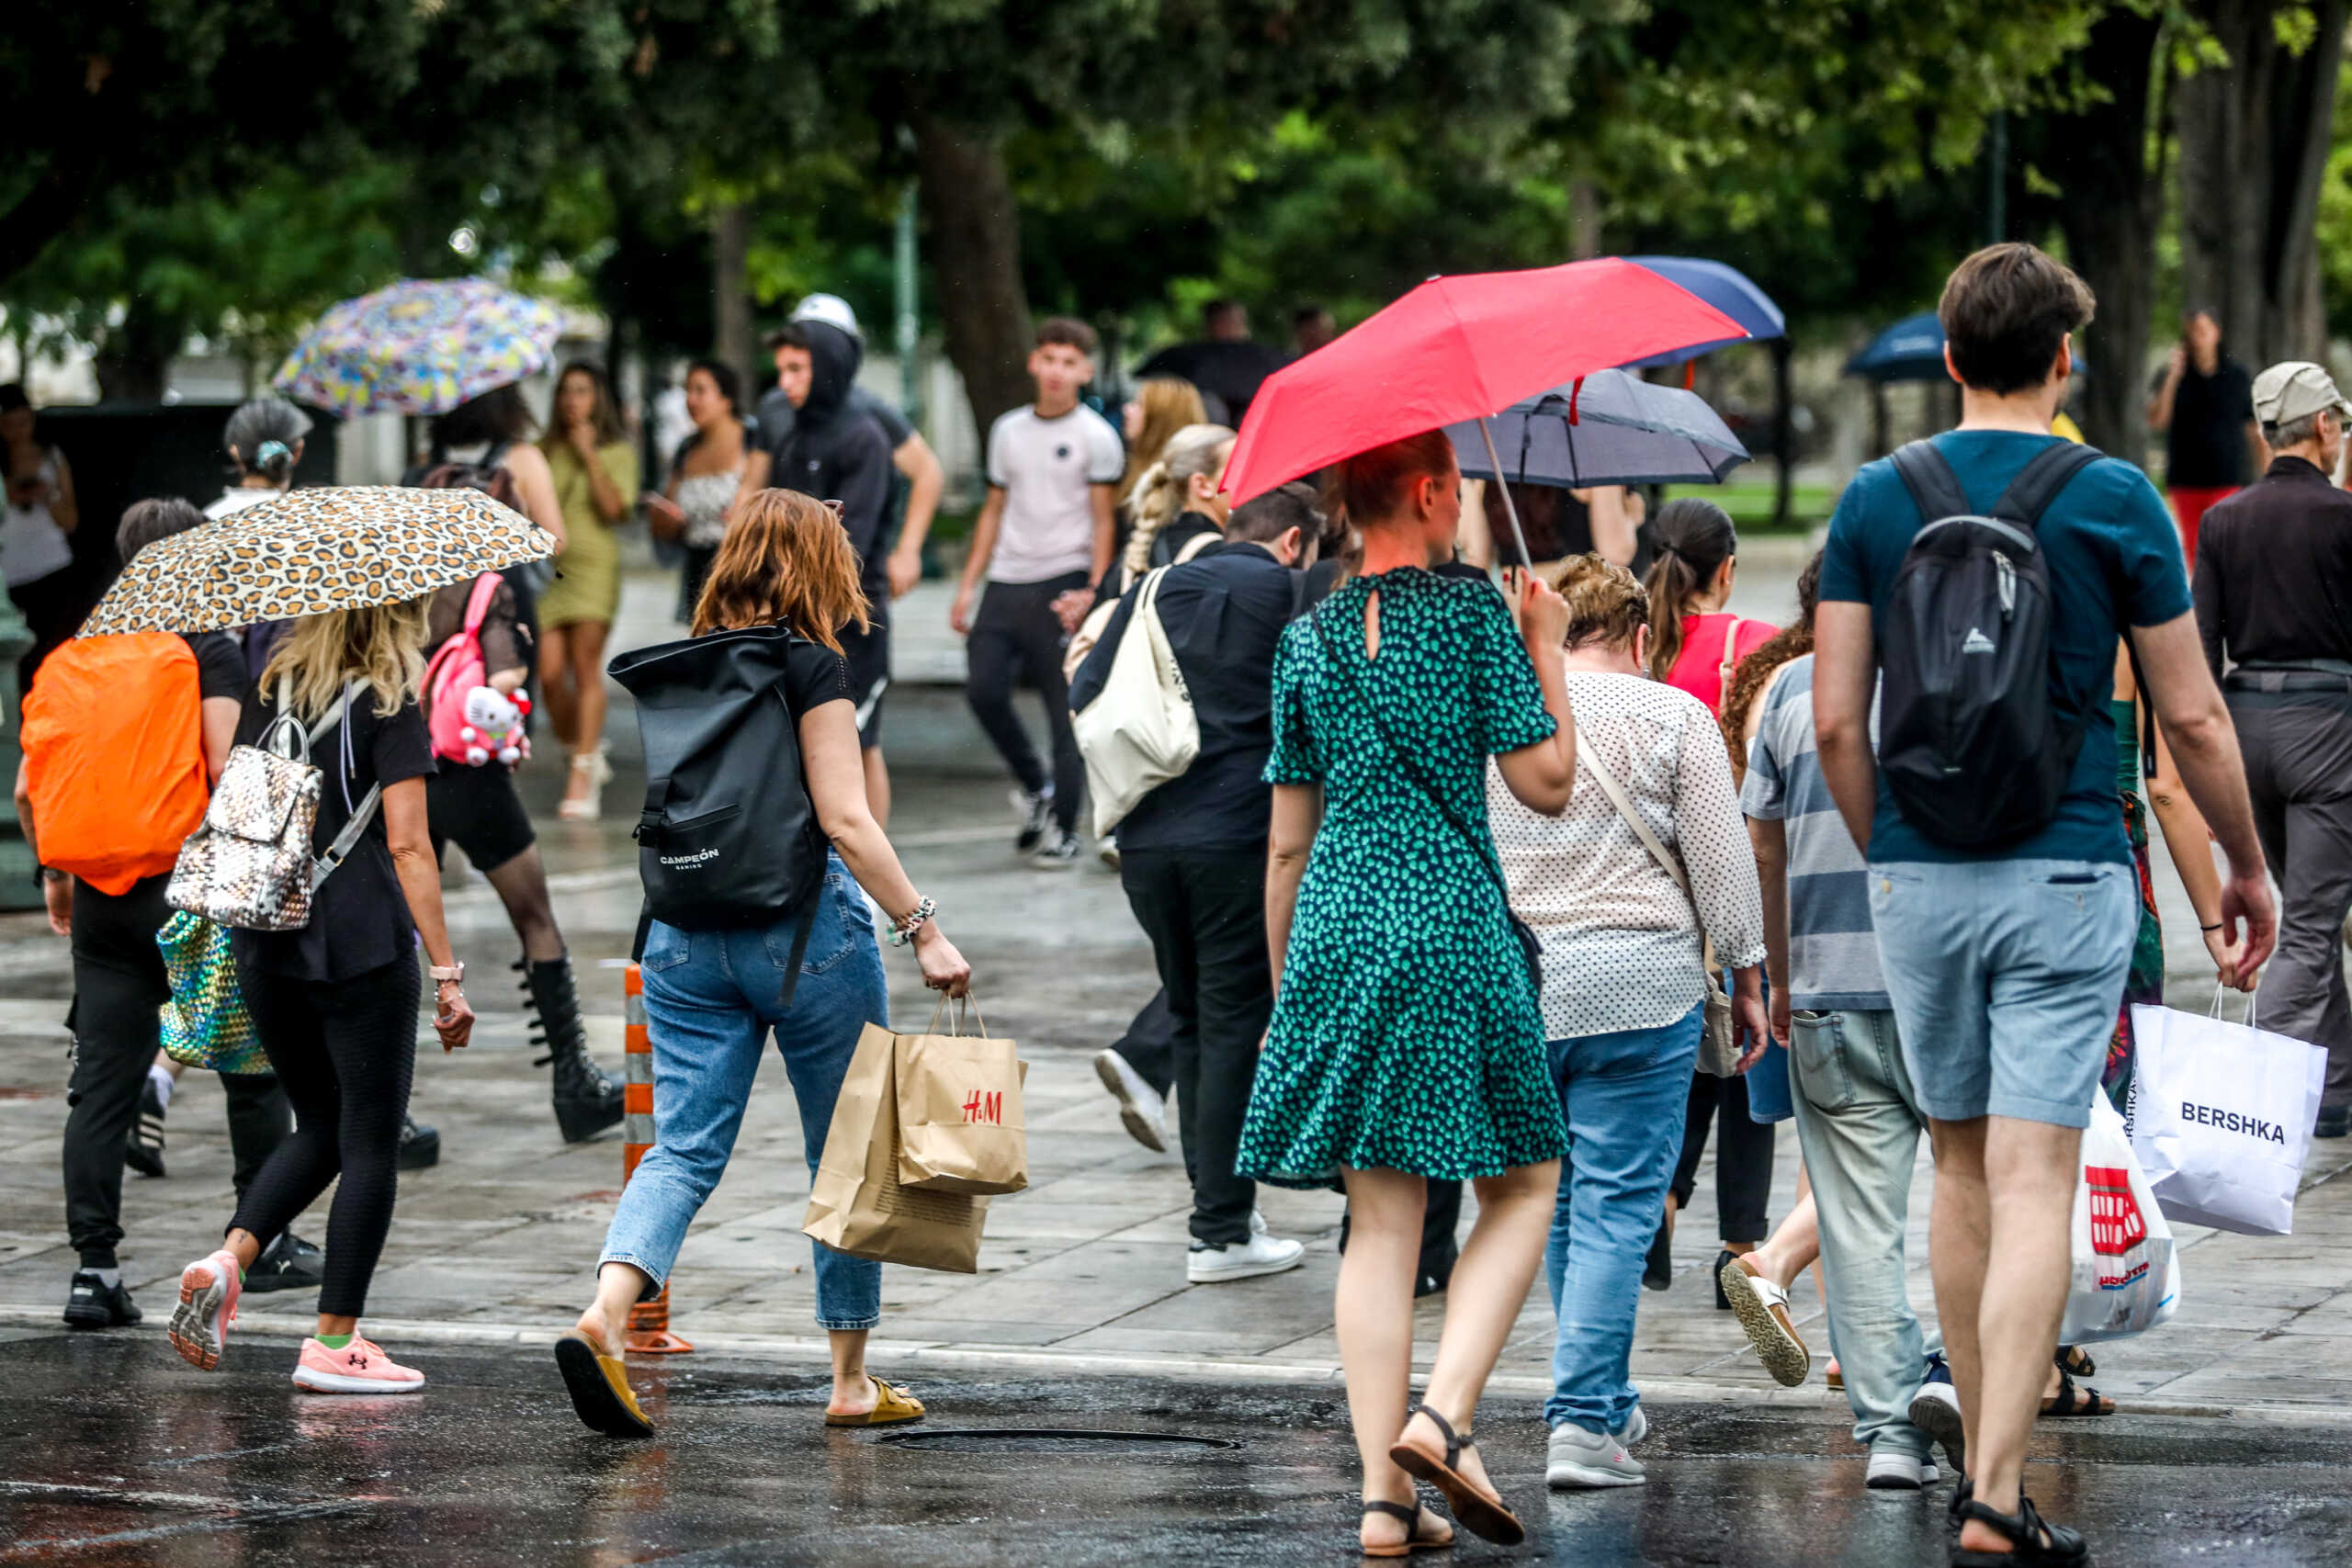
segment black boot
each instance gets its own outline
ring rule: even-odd
[[[548,1046],[548,1055],[536,1059],[535,1065],[553,1064],[552,1104],[565,1142],[578,1143],[621,1122],[624,1112],[624,1087],[604,1074],[589,1057],[570,959],[566,957],[546,962],[519,962],[526,1007],[539,1032],[531,1035],[531,1044]]]

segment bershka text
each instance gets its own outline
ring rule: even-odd
[[[718,858],[720,852],[715,848],[708,848],[689,855],[659,857],[659,863],[664,867],[677,869],[693,867]]]
[[[2184,1120],[2230,1132],[2243,1134],[2284,1146],[2287,1143],[2283,1124],[2260,1120],[2226,1110],[2183,1101],[2180,1109]]]

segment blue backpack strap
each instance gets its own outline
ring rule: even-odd
[[[1953,516],[1966,515],[1973,512],[1965,493],[1951,466],[1929,439],[1908,443],[1890,455],[1890,459],[1920,513],[1922,526]]]
[[[1993,515],[2033,531],[2046,508],[2075,476],[2104,456],[2097,449],[2075,442],[2061,441],[2033,457],[2018,473],[1994,506]]]

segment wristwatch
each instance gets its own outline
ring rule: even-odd
[[[428,969],[428,975],[436,984],[447,982],[461,984],[465,971],[465,964],[460,962],[451,966],[431,965]]]

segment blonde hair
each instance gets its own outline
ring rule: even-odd
[[[299,619],[277,645],[259,680],[261,693],[275,704],[281,682],[291,683],[290,701],[283,710],[308,725],[316,725],[333,710],[347,682],[360,680],[374,695],[378,717],[389,717],[419,694],[424,663],[421,650],[427,635],[429,600],[330,611]]]
[[[1143,414],[1143,427],[1131,446],[1118,496],[1123,505],[1130,500],[1146,471],[1159,460],[1171,437],[1182,428],[1208,422],[1205,407],[1198,389],[1188,380],[1168,377],[1152,377],[1139,382],[1136,397]]]
[[[1651,598],[1642,583],[1628,569],[1610,562],[1595,552],[1563,561],[1550,575],[1550,584],[1567,604],[1567,627],[1563,645],[1571,649],[1592,645],[1612,648],[1630,646],[1640,628],[1649,625]]]
[[[1169,438],[1160,457],[1139,477],[1129,500],[1134,525],[1122,562],[1129,572],[1141,572],[1148,566],[1152,541],[1164,526],[1185,510],[1191,479],[1216,475],[1237,434],[1219,424],[1195,423],[1183,427]]]

